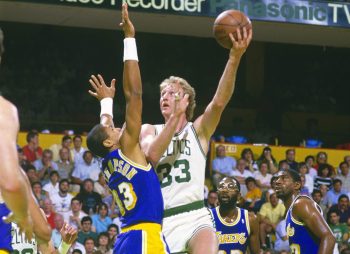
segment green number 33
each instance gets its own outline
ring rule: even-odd
[[[173,178],[177,183],[181,183],[188,182],[191,180],[191,175],[189,169],[190,169],[188,160],[182,159],[184,160],[178,160],[174,162],[174,168],[182,170],[181,171],[181,175],[175,176],[174,178],[170,173],[172,166],[172,165],[168,163],[162,164],[157,167],[157,173],[161,175],[163,180],[162,179],[161,187],[163,188],[171,185],[173,181]]]

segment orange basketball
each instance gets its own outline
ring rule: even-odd
[[[235,39],[237,39],[237,35],[236,30],[240,27],[242,36],[243,36],[243,28],[244,26],[247,30],[252,29],[252,25],[250,19],[243,13],[239,11],[235,10],[226,10],[220,14],[216,19],[213,26],[213,32],[216,40],[219,44],[225,48],[230,49],[232,46],[232,42],[229,36],[229,33],[232,33]]]

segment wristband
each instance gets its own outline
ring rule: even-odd
[[[138,56],[137,51],[136,42],[135,38],[125,38],[124,41],[124,55],[123,60],[124,62],[128,60],[133,60],[138,61]]]
[[[70,249],[71,245],[72,244],[68,244],[63,241],[62,240],[58,248],[58,253],[61,254],[67,254],[69,249]]]
[[[113,99],[109,97],[105,98],[100,101],[101,108],[101,111],[100,116],[105,115],[103,114],[110,115],[113,119]]]

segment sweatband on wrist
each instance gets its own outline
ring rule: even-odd
[[[108,115],[110,115],[113,119],[113,99],[108,97],[109,98],[105,98],[100,101],[101,108],[100,117],[105,114]]]
[[[58,248],[58,253],[63,254],[67,254],[68,251],[71,246],[71,244],[68,244],[63,241],[62,240]]]
[[[135,38],[125,38],[124,41],[124,55],[123,59],[124,63],[126,60],[133,60],[138,61],[138,56],[137,51],[136,42]]]

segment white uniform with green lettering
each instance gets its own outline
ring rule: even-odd
[[[18,225],[14,223],[10,223],[12,224],[11,235],[12,233],[12,242],[13,254],[37,254],[38,252],[37,247],[37,243],[34,237],[31,241],[26,241],[25,238],[24,233],[20,234],[19,231]]]
[[[209,210],[204,207],[204,186],[205,176],[206,156],[203,151],[192,123],[190,121],[182,130],[174,136],[166,151],[160,160],[156,168],[159,177],[161,181],[162,192],[164,201],[164,209],[163,232],[170,249],[171,253],[182,252],[186,251],[188,243],[192,236],[199,230],[205,227],[208,227],[214,230],[212,217]],[[157,136],[165,126],[163,125],[155,125],[156,131]]]

